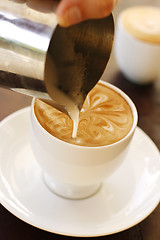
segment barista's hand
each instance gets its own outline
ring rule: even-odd
[[[59,1],[55,0],[13,0],[22,3],[26,2],[28,6],[32,8],[37,9],[41,11],[46,12],[52,11],[54,3],[59,2],[57,9],[57,15],[58,21],[60,25],[66,27],[80,22],[89,19],[98,18],[102,18],[108,16],[111,12],[115,6],[117,4],[118,0],[63,0]]]
[[[102,18],[108,16],[111,12],[115,6],[117,4],[118,0],[61,0],[61,1],[57,9],[57,15],[60,26],[61,25],[66,27],[80,22],[84,20],[96,18]]]

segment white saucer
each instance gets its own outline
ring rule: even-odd
[[[55,233],[72,236],[99,236],[112,234],[126,229],[138,223],[148,216],[155,208],[159,202],[160,198],[160,153],[154,144],[146,134],[138,128],[137,129],[127,158],[117,172],[105,181],[100,190],[93,196],[84,200],[67,200],[53,194],[45,185],[42,179],[41,171],[35,160],[30,147],[29,138],[29,118],[30,108],[25,108],[9,116],[0,123],[0,198],[2,205],[15,215],[24,221],[36,227]]]

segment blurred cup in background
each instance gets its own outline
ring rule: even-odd
[[[117,27],[115,36],[114,51],[116,60],[119,67],[123,74],[130,80],[135,83],[144,84],[152,82],[159,78],[160,70],[160,8],[156,7],[146,6],[133,6],[135,7],[128,8],[121,12],[118,18],[117,23]]]

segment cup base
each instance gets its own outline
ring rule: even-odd
[[[100,188],[101,187],[101,183],[93,184],[95,185],[83,186],[73,185],[62,183],[59,182],[52,179],[48,174],[44,173],[43,174],[43,179],[46,185],[52,192],[61,197],[69,199],[77,200],[81,199],[88,198],[97,193],[97,192]]]

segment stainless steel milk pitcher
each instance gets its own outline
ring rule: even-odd
[[[106,18],[98,20],[90,20],[67,28],[63,28],[58,25],[55,12],[49,13],[44,13],[31,9],[25,4],[20,4],[13,0],[0,0],[0,86],[5,87],[10,89],[27,95],[45,99],[52,99],[65,106],[65,102],[61,101],[61,94],[65,94],[81,109],[87,94],[98,81],[103,73],[110,56],[113,41],[114,27],[113,19],[112,15]]]

